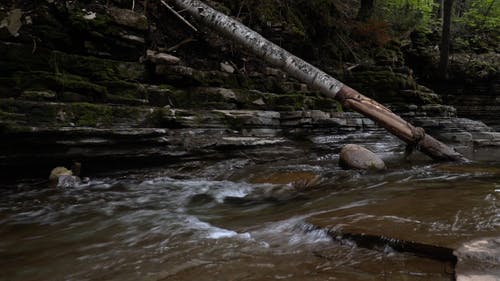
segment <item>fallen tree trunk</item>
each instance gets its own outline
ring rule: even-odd
[[[331,97],[340,102],[346,107],[356,111],[368,117],[408,144],[436,160],[447,161],[463,161],[467,160],[461,154],[425,133],[422,128],[415,127],[398,116],[382,105],[366,97],[322,71],[271,42],[238,21],[215,10],[201,1],[197,0],[173,0],[178,6],[205,24],[213,28],[219,33],[227,38],[244,46],[269,63],[275,65],[294,77],[317,89],[325,95]]]

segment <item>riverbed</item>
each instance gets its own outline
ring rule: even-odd
[[[204,162],[92,175],[90,182],[71,189],[48,188],[45,179],[21,180],[3,187],[0,192],[0,280],[300,280],[454,280],[456,260],[398,249],[394,243],[364,243],[358,236],[366,234],[384,238],[379,241],[412,241],[456,250],[465,243],[478,239],[500,237],[500,149],[491,149],[465,164],[439,164],[420,156],[409,162],[402,157],[403,147],[391,137],[383,135],[366,142],[367,146],[385,159],[389,170],[380,173],[347,171],[338,168],[336,148],[342,143],[371,139],[368,135],[341,139],[325,136],[314,137],[313,146],[297,145],[297,156],[263,161],[251,156],[228,159],[208,159]],[[278,146],[274,150],[284,150],[289,148]],[[500,268],[488,268],[495,273]],[[330,150],[316,148],[328,146]]]

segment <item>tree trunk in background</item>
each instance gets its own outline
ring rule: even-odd
[[[443,9],[442,0],[434,0],[435,5],[433,9],[434,18],[438,19],[442,19],[443,17],[443,12],[442,14]]]
[[[227,38],[247,48],[267,62],[280,68],[292,76],[319,90],[323,94],[340,102],[346,107],[354,110],[368,117],[410,145],[415,147],[434,159],[439,160],[451,161],[466,160],[463,156],[454,150],[425,133],[422,128],[417,128],[405,121],[385,107],[371,99],[364,96],[317,68],[288,52],[237,21],[217,11],[198,0],[173,0],[180,8],[186,11]]]
[[[446,78],[447,74],[449,59],[450,46],[451,38],[451,16],[452,12],[453,0],[444,0],[443,7],[443,16],[442,35],[440,47],[440,55],[439,70],[439,74],[442,79]]]
[[[361,21],[366,21],[371,18],[374,8],[374,0],[361,0],[360,8],[359,8],[357,16],[357,19]]]

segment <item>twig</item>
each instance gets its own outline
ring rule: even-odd
[[[187,38],[189,39],[186,39],[175,45],[165,50],[168,52],[171,52],[177,49],[181,46],[188,43],[195,41],[196,41],[196,40],[192,38]]]
[[[36,40],[33,36],[32,39],[33,43],[32,54],[34,54],[37,48],[37,45]]]
[[[353,65],[347,68],[346,70],[350,71],[360,66],[360,64],[356,64],[354,65]]]
[[[240,5],[238,13],[236,17],[237,18],[239,19],[240,17],[241,12],[244,4],[245,4],[245,1],[242,1]]]
[[[131,10],[134,11],[135,7],[135,0],[132,1],[132,6]]]
[[[160,0],[162,4],[166,7],[175,15],[182,21],[192,29],[196,32],[198,32],[198,30],[190,23],[176,11],[163,0]]]
[[[344,45],[347,47],[350,52],[357,63],[360,61],[359,59],[352,49],[342,37],[337,33],[336,34]]]

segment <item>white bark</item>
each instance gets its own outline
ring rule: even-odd
[[[218,31],[234,41],[251,50],[257,55],[274,65],[285,70],[285,71],[299,80],[307,83],[321,92],[325,95],[333,98],[340,90],[343,86],[342,83],[324,72],[301,59],[291,54],[239,22],[214,9],[200,1],[196,0],[174,0],[177,5],[202,21],[210,25]]]

